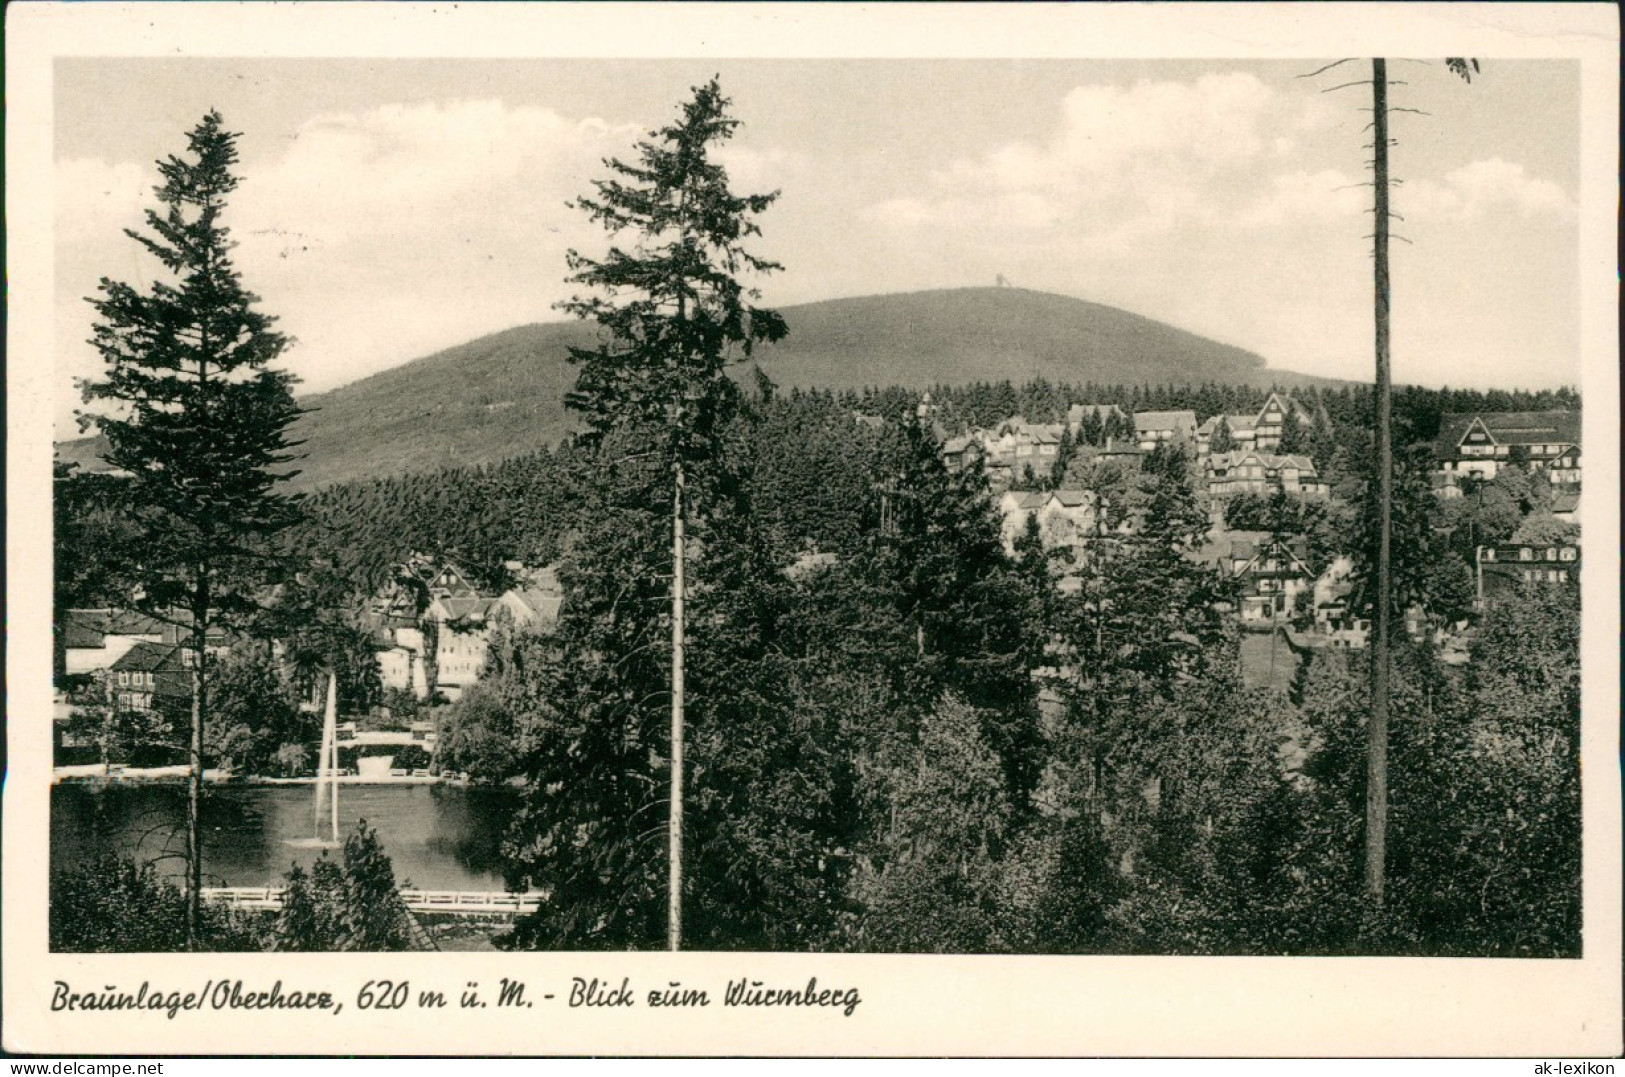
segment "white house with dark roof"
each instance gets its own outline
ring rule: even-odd
[[[1281,445],[1289,417],[1307,426],[1313,424],[1314,419],[1309,410],[1290,395],[1272,391],[1256,414],[1213,415],[1198,427],[1195,435],[1199,454],[1207,455],[1213,436],[1221,422],[1227,427],[1232,441],[1232,449],[1274,450]]]
[[[1288,542],[1272,536],[1261,540],[1235,539],[1224,566],[1227,573],[1239,583],[1238,610],[1242,622],[1253,623],[1282,621],[1291,616],[1299,595],[1311,591],[1315,584],[1315,575],[1308,563],[1304,545],[1301,541]]]
[[[370,610],[377,627],[377,648],[381,682],[385,688],[407,689],[419,698],[426,698],[437,690],[453,701],[478,678],[484,667],[488,642],[485,618],[493,599],[478,588],[458,565],[415,554],[394,569],[392,581],[370,602]],[[429,683],[427,655],[432,643],[425,637],[425,628],[432,625],[434,636],[432,644],[437,674],[434,685]]]
[[[1015,542],[1025,533],[1029,518],[1037,518],[1041,543],[1045,549],[1085,546],[1097,535],[1096,494],[1090,490],[1055,490],[1051,491],[1007,491],[998,502],[1002,520],[1001,535],[1007,552],[1013,552]],[[1110,534],[1126,533],[1130,525],[1125,524]]]
[[[564,598],[555,565],[529,570],[515,563],[506,566],[518,579],[518,585],[495,597],[481,590],[455,565],[417,566],[411,569],[424,584],[428,603],[420,614],[405,614],[402,597],[394,594],[374,603],[374,618],[378,628],[376,644],[383,687],[409,690],[420,699],[437,691],[454,702],[482,676],[487,662],[493,619],[501,617],[516,625],[538,625],[549,629],[557,623]],[[429,685],[427,656],[431,645],[424,629],[432,627],[435,683]],[[394,612],[378,613],[379,605]]]
[[[978,450],[984,468],[995,485],[1003,485],[1021,476],[1030,468],[1035,475],[1045,475],[1058,459],[1065,425],[1030,423],[1017,414],[992,427],[972,431],[968,436],[946,440],[942,452],[943,460],[951,467],[963,467]]]
[[[1564,449],[1554,457],[1545,457],[1545,470],[1548,479],[1553,486],[1559,488],[1578,489],[1581,480],[1580,455],[1578,444]]]
[[[1190,442],[1194,439],[1197,427],[1195,412],[1188,410],[1172,410],[1168,411],[1137,411],[1134,415],[1136,438],[1139,448],[1143,451],[1150,451],[1162,444]]]
[[[1513,463],[1534,469],[1548,470],[1554,483],[1579,484],[1580,413],[1563,409],[1532,412],[1492,412],[1447,414],[1441,417],[1440,430],[1434,442],[1434,455],[1440,471],[1449,475],[1493,479],[1501,467]]]
[[[175,707],[189,705],[192,692],[191,666],[179,645],[144,641],[136,643],[105,672],[109,700],[119,709],[144,712],[157,709],[166,702]]]
[[[107,609],[78,609],[64,611],[61,629],[65,663],[64,670],[69,675],[91,673],[107,670],[140,642],[162,643],[166,637],[165,626],[149,616],[131,611]]]
[[[1279,491],[1302,497],[1323,497],[1329,493],[1329,485],[1321,480],[1311,457],[1298,454],[1277,454],[1255,450],[1234,450],[1229,452],[1209,454],[1204,467],[1208,495],[1213,498],[1225,498],[1243,494],[1272,494]]]

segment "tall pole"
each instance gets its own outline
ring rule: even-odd
[[[330,669],[324,718],[324,745],[327,751],[326,765],[328,780],[328,795],[330,822],[330,840],[337,842],[339,833],[338,820],[337,790],[339,773],[336,735],[337,703],[336,672]]]
[[[684,514],[685,476],[681,459],[676,463],[673,506],[672,668],[671,759],[669,842],[668,950],[680,951],[682,931],[682,849],[684,710]]]
[[[1379,524],[1370,680],[1371,709],[1368,734],[1365,891],[1371,910],[1380,910],[1384,899],[1386,836],[1388,818],[1387,773],[1390,619],[1392,600],[1391,557],[1392,458],[1391,413],[1388,146],[1385,59],[1373,59],[1372,76],[1374,124],[1374,244],[1377,482]]]
[[[207,612],[209,600],[207,577],[201,574],[195,590],[191,622],[192,637],[187,642],[193,653],[187,813],[186,858],[187,862],[186,899],[186,947],[189,952],[202,949],[201,926],[202,856],[201,841],[201,814],[204,730],[207,709],[205,668],[207,640]]]

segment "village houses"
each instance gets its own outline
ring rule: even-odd
[[[1452,486],[1463,476],[1493,481],[1499,469],[1511,463],[1534,470],[1544,470],[1554,487],[1578,488],[1580,481],[1580,413],[1563,409],[1532,412],[1449,414],[1442,416],[1433,451],[1438,473]]]
[[[373,622],[381,682],[385,688],[407,690],[421,700],[438,694],[448,701],[456,701],[483,673],[489,649],[490,631],[498,618],[513,624],[555,624],[562,604],[562,593],[555,569],[548,567],[532,572],[514,562],[508,570],[519,579],[518,585],[497,596],[480,590],[458,566],[417,555],[396,568],[391,582],[374,597],[369,613]]]
[[[1212,415],[1196,429],[1195,438],[1199,455],[1208,455],[1214,435],[1221,423],[1228,429],[1232,450],[1274,450],[1282,444],[1289,419],[1308,426],[1315,422],[1309,410],[1289,395],[1272,391],[1256,414]]]
[[[1054,490],[1037,492],[1007,491],[1000,497],[999,506],[1002,520],[1001,535],[1006,551],[1013,552],[1016,541],[1025,533],[1030,518],[1037,518],[1041,544],[1046,550],[1084,545],[1096,535],[1097,521],[1095,492],[1084,490]]]
[[[1580,566],[1580,546],[1572,543],[1532,544],[1524,543],[1503,543],[1495,545],[1478,547],[1476,551],[1476,580],[1478,601],[1480,605],[1487,595],[1494,595],[1513,590],[1520,586],[1558,586],[1577,580]]]
[[[1309,565],[1305,545],[1300,541],[1289,541],[1266,532],[1232,531],[1221,537],[1217,548],[1209,548],[1201,557],[1216,565],[1225,577],[1236,583],[1236,613],[1243,624],[1267,624],[1285,621],[1294,615],[1300,595],[1312,594],[1317,576]]]
[[[1059,457],[1064,425],[1030,423],[1020,416],[1012,416],[991,429],[975,432],[982,447],[984,463],[994,481],[1008,482],[1022,477],[1030,469],[1036,476],[1046,476]]]
[[[1103,428],[1113,425],[1125,423],[1128,418],[1127,414],[1117,404],[1091,403],[1070,404],[1067,414],[1065,427],[1075,440],[1084,430],[1086,421],[1097,423]]]
[[[1329,493],[1329,486],[1320,479],[1312,459],[1308,455],[1292,454],[1276,454],[1259,450],[1239,449],[1227,452],[1208,454],[1203,468],[1209,497],[1220,499],[1243,494],[1272,494],[1278,491],[1301,497],[1323,497]]]
[[[185,611],[174,611],[161,617],[130,610],[100,609],[72,609],[63,611],[59,634],[59,666],[75,696],[105,699],[126,710],[147,711],[166,698],[188,699],[191,693],[191,671],[195,656],[187,644],[192,637]],[[219,657],[229,650],[230,640],[223,628],[210,626],[207,639],[209,654]]]
[[[1195,412],[1188,410],[1134,412],[1135,437],[1140,450],[1148,452],[1164,444],[1188,444],[1194,439],[1197,426]]]

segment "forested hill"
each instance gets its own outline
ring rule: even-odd
[[[967,288],[825,301],[782,309],[791,331],[787,339],[758,353],[761,368],[780,386],[844,390],[886,386],[910,388],[1042,379],[1077,384],[1174,384],[1297,385],[1323,380],[1265,368],[1262,357],[1125,311],[1059,295],[1012,288]],[[526,325],[481,338],[301,401],[310,410],[295,429],[307,456],[297,485],[306,488],[341,481],[490,463],[558,441],[572,426],[562,398],[575,379],[567,347],[591,343],[593,330],[580,322]],[[95,441],[85,440],[60,446],[62,458],[94,467]]]

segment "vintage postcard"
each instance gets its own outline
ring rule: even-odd
[[[1617,1054],[1621,1048],[1617,250],[1618,10],[1607,4],[568,4],[29,4],[7,9],[8,678],[3,885],[5,1050],[39,1054],[1268,1056]]]

